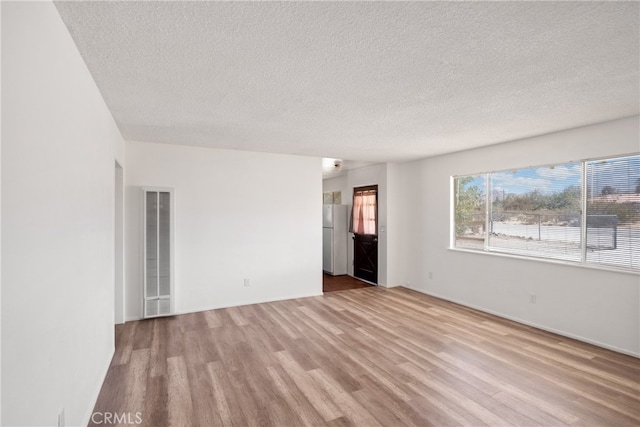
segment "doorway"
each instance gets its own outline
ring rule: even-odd
[[[353,195],[352,226],[354,245],[354,277],[373,284],[377,284],[378,274],[378,185],[372,185],[371,186],[359,187],[354,188]]]

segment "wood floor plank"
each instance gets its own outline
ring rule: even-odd
[[[508,354],[510,350],[503,347],[501,352],[485,350],[483,346],[468,342],[463,344],[472,349],[485,354],[498,363],[496,368],[490,370],[490,377],[495,378],[495,384],[499,384],[500,372],[513,383],[523,387],[524,391],[503,382],[503,387],[509,387],[510,392],[528,399],[532,395],[537,396],[543,407],[543,402],[547,404],[546,408],[553,411],[555,416],[567,423],[573,423],[579,420],[576,414],[566,407],[569,400],[565,391],[555,385],[553,381],[542,378],[540,374],[545,371],[543,367],[532,365],[532,361],[524,359],[519,363],[515,362],[516,358]],[[555,405],[561,405],[558,409]]]
[[[330,293],[323,296],[250,305],[127,323],[116,328],[116,349],[94,411],[139,415],[144,426],[377,426],[614,426],[640,426],[640,360],[402,288],[369,287]]]
[[[168,371],[168,382],[169,386],[167,412],[168,410],[168,426],[177,426],[194,425],[193,414],[193,408],[191,396],[190,387],[185,360],[181,357],[172,357],[167,359]]]
[[[330,421],[344,415],[324,389],[318,386],[308,374],[291,357],[287,352],[280,352],[278,356],[282,366],[301,391],[307,398],[317,411],[321,414],[325,421]]]
[[[430,424],[427,420],[414,410],[407,402],[397,398],[386,392],[385,388],[369,376],[365,375],[358,379],[364,387],[353,393],[354,398],[376,418],[378,422],[385,426],[393,426],[400,425],[405,426],[422,427]]]
[[[222,362],[211,362],[207,364],[207,369],[210,376],[214,391],[213,395],[217,414],[221,420],[219,425],[226,426],[242,426],[247,424],[245,416],[235,391],[231,385],[228,378]]]
[[[284,402],[281,399],[277,399],[269,402],[267,409],[269,420],[273,426],[299,426],[304,424],[301,418]]]
[[[236,325],[239,326],[243,326],[249,323],[247,321],[245,318],[237,307],[232,307],[227,309],[226,309],[228,314]]]
[[[149,377],[149,371],[150,349],[139,349],[132,351],[130,361],[127,365],[128,366],[127,375],[123,385],[124,397],[124,407],[122,412],[129,413],[135,413],[139,411],[143,408],[146,395],[147,378]]]
[[[169,419],[168,392],[168,380],[166,375],[162,375],[158,376],[149,376],[146,388],[146,393],[144,401],[144,409],[140,412],[140,417],[145,416],[145,424],[154,426],[165,425]]]
[[[436,425],[448,425],[478,426],[488,425],[475,416],[472,412],[467,410],[456,402],[449,399],[446,395],[442,395],[436,390],[430,386],[426,386],[422,383],[410,383],[409,387],[426,401],[431,408],[432,413],[435,413],[438,419],[444,420],[436,423]]]
[[[150,345],[150,376],[155,377],[165,375],[167,371],[167,346],[164,344],[167,340],[167,322],[162,319],[164,321],[153,322],[152,333]]]
[[[591,400],[596,403],[622,413],[639,421],[638,412],[621,403],[623,393],[631,393],[631,399],[635,401],[634,395],[633,380],[629,381],[623,378],[616,378],[607,372],[596,372],[587,366],[580,365],[582,369],[578,369],[578,365],[559,356],[537,349],[533,351],[531,347],[522,348],[514,347],[510,349],[520,357],[527,357],[531,360],[545,365],[545,369],[539,376],[546,379],[551,383],[555,381],[558,387],[577,395]],[[616,380],[617,387],[607,383],[603,379]],[[590,374],[587,379],[586,374]],[[617,393],[613,394],[617,389]]]
[[[370,347],[359,346],[354,348],[348,338],[339,337],[345,341],[332,341],[330,344],[326,342],[322,345],[328,347],[332,350],[331,357],[334,363],[339,360],[340,365],[346,365],[350,368],[347,371],[351,377],[353,375],[357,376],[366,374],[375,375],[388,389],[393,394],[403,400],[410,400],[410,395],[405,391],[401,381],[402,375],[400,371],[394,369],[395,365],[387,360],[380,359],[370,352]],[[330,366],[330,361],[326,366]],[[345,378],[340,377],[341,381]],[[316,342],[316,347],[319,347]]]
[[[192,416],[193,422],[197,425],[215,425],[218,421],[214,411],[213,398],[213,385],[207,371],[206,365],[211,359],[210,346],[207,338],[209,330],[204,328],[199,331],[195,330],[191,330],[184,335],[184,361],[186,368],[192,407]]]
[[[222,326],[222,324],[215,310],[211,310],[204,312],[206,321],[209,328],[218,328]]]
[[[544,404],[541,406],[537,406],[533,401],[521,399],[516,395],[501,391],[493,395],[492,398],[506,406],[514,409],[534,421],[532,425],[555,426],[571,425],[563,422],[549,413],[550,411],[545,410]]]
[[[267,368],[269,374],[275,386],[279,391],[283,399],[287,404],[289,409],[295,413],[300,418],[304,425],[309,426],[324,426],[326,423],[322,416],[313,406],[304,394],[290,377],[286,373],[283,367],[279,365],[274,365]]]
[[[111,366],[116,365],[122,365],[128,363],[133,349],[135,332],[139,322],[135,322],[128,325],[118,325],[116,328],[116,349],[112,361]]]
[[[133,350],[144,349],[149,348],[151,344],[153,326],[155,322],[152,320],[144,320],[139,322],[135,331],[135,334],[133,338]]]
[[[272,399],[262,397],[269,392],[266,390],[260,390],[260,394],[257,394],[258,388],[254,387],[256,379],[249,374],[245,369],[241,371],[233,371],[228,373],[229,378],[232,386],[235,390],[238,401],[241,402],[241,407],[247,421],[247,426],[256,427],[268,426],[272,425],[268,413],[268,406]]]
[[[470,423],[465,423],[463,419],[454,414],[454,417],[448,415],[449,409],[427,397],[417,394],[415,398],[405,403],[408,406],[425,421],[417,425],[427,427],[450,426],[452,427],[468,425],[475,425]]]
[[[294,340],[301,337],[296,327],[292,325],[290,320],[288,316],[284,315],[278,311],[274,304],[266,305],[261,305],[261,306],[264,313],[269,316],[273,324],[277,325],[281,335],[284,333],[288,338]]]
[[[454,357],[446,353],[440,353],[440,358],[445,361],[460,368],[469,374],[485,381],[501,391],[493,395],[495,397],[504,395],[509,396],[508,400],[515,401],[526,402],[530,405],[534,405],[535,411],[541,414],[547,413],[554,420],[559,420],[568,425],[577,421],[576,417],[567,411],[563,410],[555,405],[530,393],[526,392],[499,376],[489,373],[480,367],[467,363],[462,359]],[[507,399],[505,396],[501,401]]]
[[[319,345],[311,339],[304,338],[297,341],[301,344],[294,350],[289,350],[292,355],[301,350],[305,352],[315,363],[304,369],[308,371],[322,367],[327,373],[333,375],[344,389],[350,392],[356,391],[361,389],[361,385],[358,379],[358,375],[362,372],[358,364],[348,357],[340,357],[338,353],[331,347],[326,347]],[[335,363],[337,356],[341,363]]]
[[[486,407],[482,405],[483,400],[481,398],[477,403],[478,396],[474,392],[470,397],[465,390],[457,387],[452,387],[433,374],[425,385],[434,390],[441,395],[448,401],[453,402],[463,407],[467,412],[488,425],[510,425],[510,423],[504,418],[495,414]]]
[[[329,376],[321,369],[316,369],[309,372],[309,374],[327,393],[331,397],[333,401],[344,413],[349,415],[349,419],[353,421],[356,425],[375,427],[383,427],[366,409],[361,406],[353,396],[342,388],[339,383]]]

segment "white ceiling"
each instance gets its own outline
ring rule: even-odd
[[[401,161],[456,151],[639,114],[640,2],[142,2],[102,2],[56,2],[58,8],[125,138],[134,140],[329,157],[374,162]]]

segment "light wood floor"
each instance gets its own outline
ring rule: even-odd
[[[229,426],[351,426],[446,426],[463,425],[554,426],[571,425],[594,426],[638,426],[640,422],[640,360],[505,320],[401,288],[389,289],[373,287],[308,298],[217,310],[174,317],[127,323],[118,330],[117,350],[94,411],[140,414],[145,426]]]

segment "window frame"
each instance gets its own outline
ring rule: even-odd
[[[354,209],[356,204],[355,200],[358,195],[364,195],[367,193],[374,193],[375,197],[375,201],[374,224],[375,232],[372,234],[363,233],[360,235],[371,236],[379,236],[379,222],[378,209],[379,205],[378,196],[378,184],[373,184],[375,185],[371,185],[356,187],[353,188],[352,199],[351,212],[349,220],[349,232],[356,234],[361,234],[355,232],[354,228],[354,216],[355,212]]]
[[[521,166],[516,168],[500,169],[477,173],[460,174],[450,176],[450,239],[449,250],[463,252],[550,263],[617,272],[640,275],[640,269],[629,267],[591,262],[587,261],[587,224],[588,208],[587,187],[588,164],[592,162],[603,162],[630,157],[640,157],[640,152],[577,160],[568,160],[563,162],[526,166]],[[491,207],[491,198],[489,194],[491,175],[496,173],[516,171],[537,168],[556,167],[573,163],[579,163],[581,167],[580,185],[581,189],[580,206],[580,260],[576,261],[558,258],[538,256],[511,252],[503,248],[493,248],[489,246],[489,227]],[[465,177],[484,177],[484,204],[485,226],[484,238],[482,249],[456,246],[457,241],[456,224],[456,179]]]

